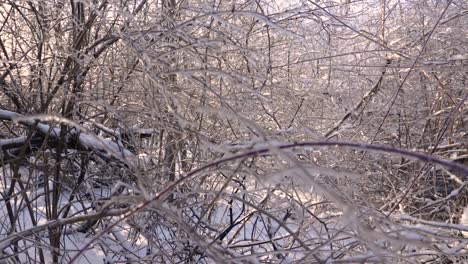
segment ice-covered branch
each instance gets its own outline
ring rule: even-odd
[[[55,121],[67,124],[74,128],[67,131],[65,134],[66,143],[71,145],[75,139],[79,146],[94,152],[104,158],[111,158],[119,160],[128,165],[132,165],[135,158],[134,154],[116,143],[93,134],[77,124],[71,121],[58,117],[41,115],[33,116],[26,116],[7,110],[0,110],[0,119],[14,121],[33,128],[38,119],[39,120]],[[60,139],[62,130],[58,128],[54,128],[49,125],[41,123],[38,123],[35,127],[41,135],[46,135],[53,139]],[[8,145],[25,143],[25,138],[21,137],[20,138],[10,139],[5,139],[3,143],[0,140],[0,145]]]
[[[102,219],[102,218],[112,216],[118,216],[126,213],[130,209],[113,209],[111,210],[105,211],[72,217],[64,219],[59,219],[50,221],[42,225],[36,226],[25,230],[20,232],[14,233],[0,240],[0,253],[9,246],[27,237],[38,234],[40,232],[71,224],[73,224],[86,221]]]

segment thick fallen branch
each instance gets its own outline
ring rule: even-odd
[[[46,120],[58,121],[72,126],[72,129],[68,129],[65,135],[66,143],[70,146],[77,145],[82,149],[86,149],[100,156],[105,159],[116,159],[132,167],[135,165],[136,156],[127,149],[109,140],[93,134],[76,124],[72,122],[62,118],[50,116],[35,116],[30,117],[6,110],[0,110],[0,120],[7,120],[16,122],[32,128],[37,119],[41,120],[42,117]],[[47,136],[50,138],[60,140],[62,129],[50,127],[52,126],[40,123],[35,126],[38,132],[43,136]],[[25,138],[21,137],[8,139],[3,139],[4,145],[13,148],[17,145],[25,144]],[[2,141],[0,143],[3,149]]]
[[[22,146],[26,143],[27,137],[25,136],[21,136],[19,137],[4,139],[0,139],[0,149],[5,151],[11,149],[18,148]],[[34,135],[30,142],[30,144],[34,145],[34,146],[39,144],[43,141],[43,137],[38,135]]]

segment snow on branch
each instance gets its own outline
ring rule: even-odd
[[[66,143],[72,143],[75,139],[79,145],[84,148],[97,153],[100,156],[106,158],[113,158],[119,160],[128,165],[133,166],[136,156],[127,149],[107,139],[98,136],[90,132],[85,128],[71,121],[64,118],[48,115],[42,115],[26,116],[7,110],[0,110],[0,120],[8,120],[22,124],[31,127],[35,127],[43,135],[47,135],[54,139],[59,139],[63,130],[58,128],[54,128],[49,125],[41,123],[35,124],[38,121],[54,121],[70,125],[73,129],[68,130],[65,134]],[[0,146],[25,143],[25,137],[17,137],[19,138],[5,139],[0,142]]]

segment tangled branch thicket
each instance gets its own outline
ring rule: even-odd
[[[463,0],[435,1],[372,0],[368,1],[179,0],[40,0],[0,0],[0,168],[0,257],[2,263],[404,263],[462,263],[468,252],[468,204],[467,183],[468,171],[468,117],[467,64],[468,4]]]

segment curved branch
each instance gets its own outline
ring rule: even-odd
[[[468,167],[451,161],[446,160],[430,155],[411,151],[390,146],[374,145],[360,143],[356,143],[332,141],[322,141],[320,142],[298,142],[287,144],[271,144],[267,147],[263,147],[217,160],[200,167],[192,171],[174,182],[164,190],[152,198],[141,204],[125,216],[117,220],[115,223],[111,224],[92,239],[71,259],[70,263],[72,263],[103,234],[108,232],[115,226],[127,218],[142,210],[153,203],[161,203],[176,187],[197,175],[201,172],[209,168],[217,166],[227,162],[243,158],[254,157],[260,155],[266,154],[275,150],[283,150],[295,148],[304,148],[308,147],[319,148],[338,148],[359,149],[396,154],[410,158],[427,162],[432,162],[443,166],[452,169],[462,172],[464,177],[468,179]]]

